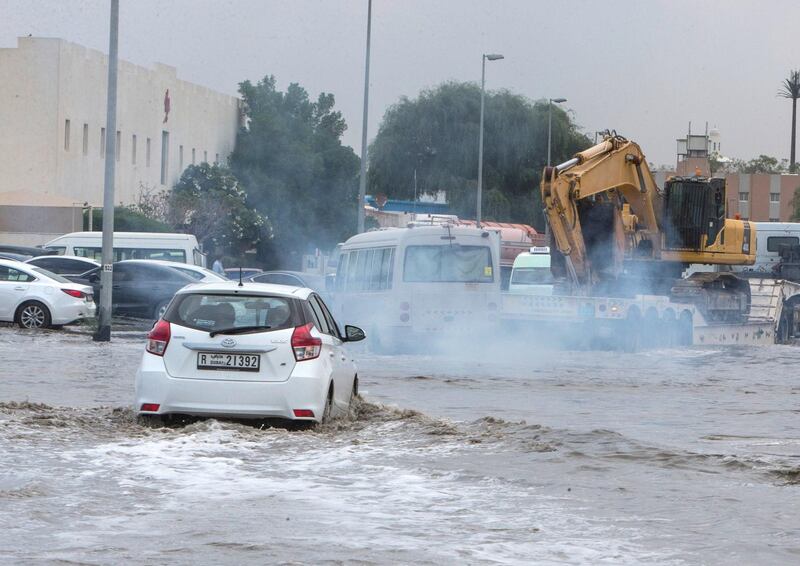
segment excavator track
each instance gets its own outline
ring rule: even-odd
[[[708,322],[743,322],[747,321],[750,309],[751,298],[749,282],[732,273],[718,272],[696,273],[685,279],[675,280],[671,290],[670,297],[673,302],[694,304]]]

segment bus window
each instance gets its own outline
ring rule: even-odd
[[[795,236],[771,236],[767,238],[767,252],[780,252],[780,245],[797,245],[800,243],[800,239]]]
[[[491,249],[487,246],[467,246],[446,244],[433,246],[410,246],[406,249],[404,271],[404,282],[493,282],[494,278],[491,256]]]
[[[337,269],[335,281],[335,287],[336,291],[342,291],[345,289],[345,285],[347,274],[348,263],[349,253],[340,254],[338,261]]]

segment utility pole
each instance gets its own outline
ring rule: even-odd
[[[485,87],[485,70],[486,60],[493,61],[505,58],[500,54],[482,54],[482,61],[481,91],[480,112],[479,135],[479,154],[477,192],[476,228],[481,228],[482,212],[482,193],[483,171],[483,148],[484,126]]]
[[[108,66],[107,104],[104,191],[103,212],[101,278],[99,317],[99,326],[93,338],[96,341],[109,342],[111,337],[111,324],[113,260],[114,204],[114,185],[116,154],[116,114],[117,92],[118,46],[119,0],[110,0],[110,32]]]
[[[368,16],[366,46],[365,79],[363,109],[362,132],[361,164],[359,186],[358,213],[358,222],[357,233],[363,233],[365,228],[365,212],[364,208],[366,193],[367,143],[368,117],[369,81],[370,57],[371,21],[371,12],[372,0],[368,0]]]

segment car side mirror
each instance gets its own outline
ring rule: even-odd
[[[353,326],[349,325],[345,325],[345,333],[347,342],[355,342],[363,340],[366,338],[364,331],[360,328]]]

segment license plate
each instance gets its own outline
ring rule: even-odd
[[[199,352],[197,360],[197,369],[218,370],[252,371],[257,372],[260,368],[260,355],[256,354],[235,354],[208,352]]]

